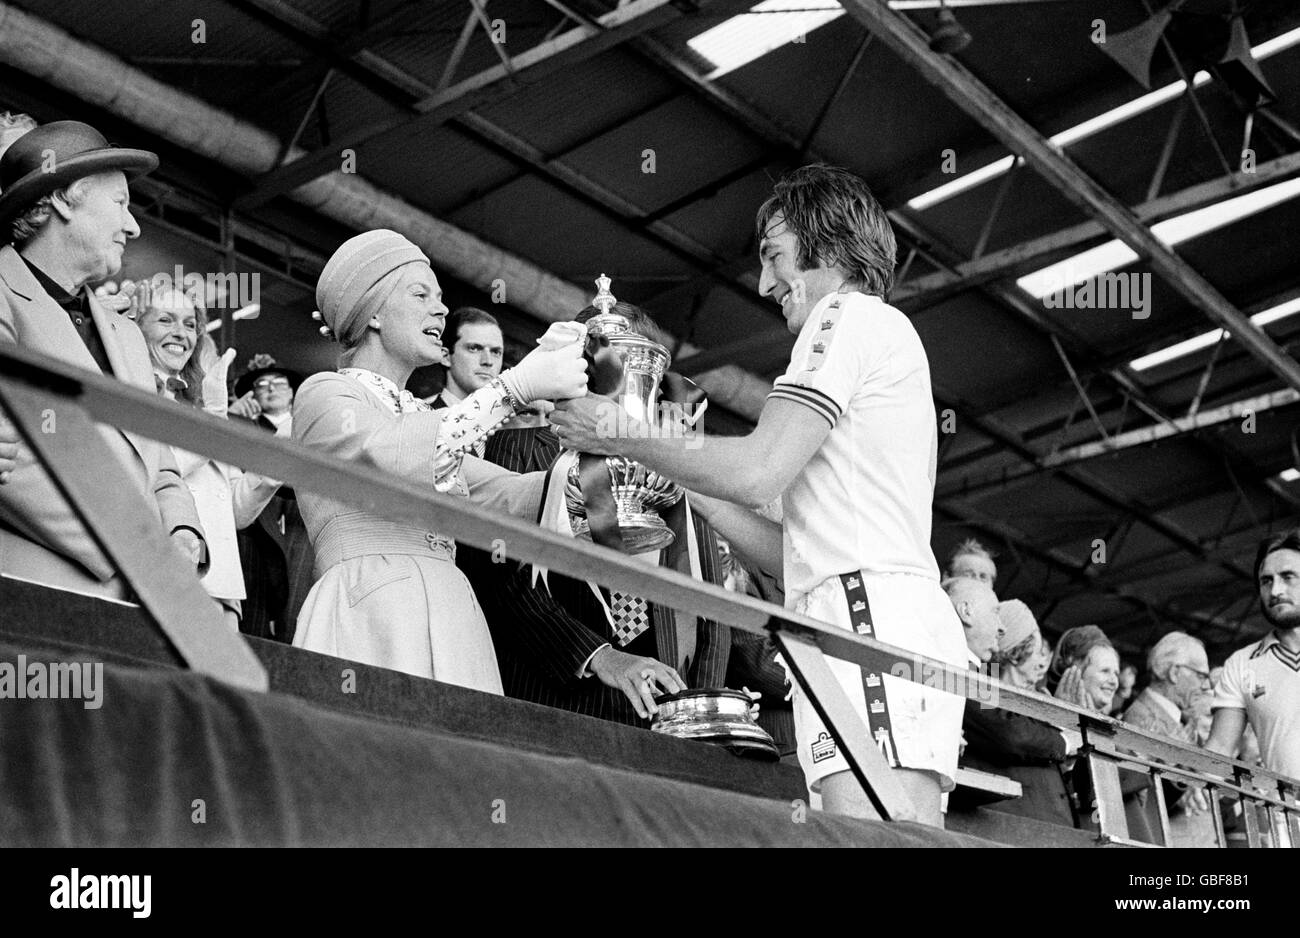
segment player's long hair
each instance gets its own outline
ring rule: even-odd
[[[838,268],[864,291],[887,299],[894,282],[897,242],[887,216],[862,179],[845,169],[824,164],[813,164],[792,171],[775,184],[773,193],[757,211],[756,228],[759,242],[768,234],[775,216],[779,214],[798,242],[797,266],[803,271],[821,266]]]

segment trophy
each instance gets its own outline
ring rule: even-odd
[[[658,710],[651,726],[652,731],[682,739],[692,739],[721,746],[737,754],[767,761],[779,759],[779,751],[773,739],[755,720],[752,712],[753,702],[748,694],[729,689],[709,688],[685,691],[655,698]]]
[[[566,504],[574,534],[635,554],[668,547],[676,536],[658,513],[682,500],[681,486],[633,461],[620,456],[599,457],[583,453],[570,469],[566,483]],[[630,320],[612,310],[617,300],[609,290],[611,280],[603,274],[596,281],[599,291],[592,303],[601,311],[588,321],[588,351],[591,361],[589,389],[615,399],[626,417],[653,425],[660,385],[671,359],[666,347],[631,331]],[[626,425],[620,420],[615,433]]]

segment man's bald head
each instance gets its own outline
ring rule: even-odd
[[[998,598],[988,584],[969,577],[954,577],[945,581],[943,585],[965,629],[966,640],[970,651],[983,662],[989,661],[997,650],[999,637],[1002,632],[1002,624],[997,614]]]

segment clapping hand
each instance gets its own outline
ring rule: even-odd
[[[1084,709],[1092,709],[1082,679],[1082,669],[1077,665],[1072,665],[1063,674],[1054,694],[1056,698]]]
[[[0,411],[0,484],[5,484],[10,480],[12,472],[16,467],[19,451],[20,436],[16,426]]]
[[[139,287],[134,281],[124,280],[119,284],[109,280],[95,289],[95,297],[105,309],[121,314],[126,314],[130,318],[135,319],[133,308]]]
[[[236,354],[236,350],[232,347],[219,356],[215,354],[215,348],[211,343],[205,342],[200,345],[202,357],[201,363],[204,374],[202,385],[202,396],[205,411],[224,418],[227,414],[228,390],[227,379],[230,365]]]

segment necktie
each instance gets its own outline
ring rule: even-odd
[[[614,622],[614,642],[619,648],[624,647],[648,629],[651,625],[648,602],[644,599],[627,593],[611,591],[611,611]]]

